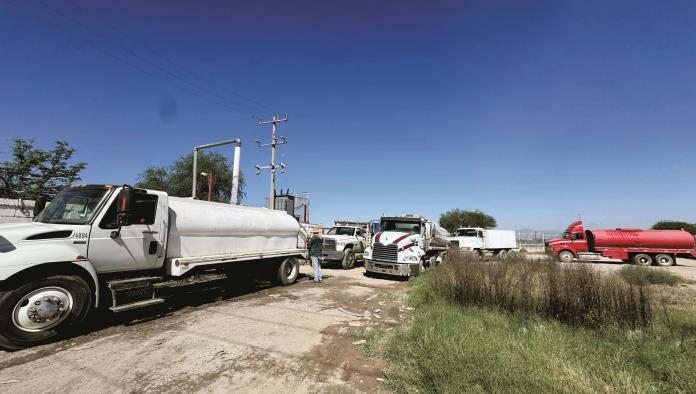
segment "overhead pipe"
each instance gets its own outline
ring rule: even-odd
[[[235,144],[233,160],[233,172],[232,187],[230,203],[235,205],[239,203],[238,198],[239,172],[239,166],[241,150],[241,139],[232,139],[234,140],[229,140],[195,146],[193,150],[193,170],[192,193],[192,198],[196,199],[197,177],[197,167],[198,151],[204,149],[225,145]]]

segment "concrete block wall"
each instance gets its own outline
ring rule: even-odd
[[[0,198],[0,223],[15,223],[32,221],[32,213],[34,206],[34,200],[7,199],[5,198]]]

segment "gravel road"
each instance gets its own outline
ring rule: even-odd
[[[125,315],[100,314],[85,333],[71,339],[17,352],[0,352],[0,392],[92,393],[161,392],[298,392],[384,392],[381,361],[364,356],[354,338],[356,328],[397,325],[408,322],[409,314],[406,304],[406,282],[364,277],[362,266],[352,270],[326,269],[323,284],[316,284],[306,277],[310,267],[302,266],[303,275],[298,283],[287,287],[271,287],[262,283],[237,283],[224,279],[182,287],[162,306]]]

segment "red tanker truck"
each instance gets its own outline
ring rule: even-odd
[[[600,256],[611,258],[646,266],[654,264],[661,266],[670,266],[675,264],[675,257],[696,258],[696,240],[692,234],[683,230],[646,230],[631,228],[608,230],[584,230],[582,221],[577,221],[568,226],[561,238],[551,240],[546,243],[546,251],[563,262],[571,262],[575,258],[582,260],[598,260]]]

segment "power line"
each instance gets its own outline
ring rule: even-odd
[[[147,75],[165,82],[187,93],[241,114],[249,114],[243,110],[254,112],[269,108],[259,103],[254,106],[237,102],[230,99],[209,88],[193,82],[144,57],[125,45],[110,43],[105,34],[91,29],[79,20],[70,17],[42,2],[47,10],[67,21],[77,25],[89,34],[88,38],[83,37],[77,32],[41,15],[33,13],[30,15],[78,40],[99,52],[131,67]],[[98,41],[93,36],[102,36],[102,42],[106,41],[110,48],[100,45]],[[147,68],[132,59],[155,67],[155,71]],[[17,4],[9,0],[4,1],[18,8]],[[124,57],[124,53],[131,56]],[[257,117],[252,115],[253,119]]]
[[[81,21],[77,19],[65,14],[60,11],[53,8],[45,2],[40,0],[41,3],[50,11],[59,16],[80,26],[82,29],[91,34],[101,36],[103,41],[108,45],[115,49],[124,51],[139,60],[145,63],[150,63],[157,69],[171,78],[179,82],[187,85],[194,89],[209,94],[234,105],[241,105],[205,87],[200,87],[199,85],[187,80],[179,75],[159,65],[148,60],[130,48],[122,44],[109,42],[109,38],[102,32],[92,29]],[[245,107],[254,111],[259,109],[247,106]],[[246,106],[242,104],[241,106]]]
[[[174,61],[168,56],[164,55],[151,46],[145,41],[140,42],[136,40],[137,43],[152,54],[196,79],[204,83],[209,84],[214,82],[203,76]],[[111,23],[100,17],[94,17],[94,19],[98,20],[101,24],[106,26],[127,40],[133,42],[133,38],[119,29]],[[253,99],[244,96],[234,91],[229,91],[227,92],[241,99],[258,106],[262,109],[274,112],[275,110],[265,104]],[[74,1],[70,1],[74,8],[78,8]]]

